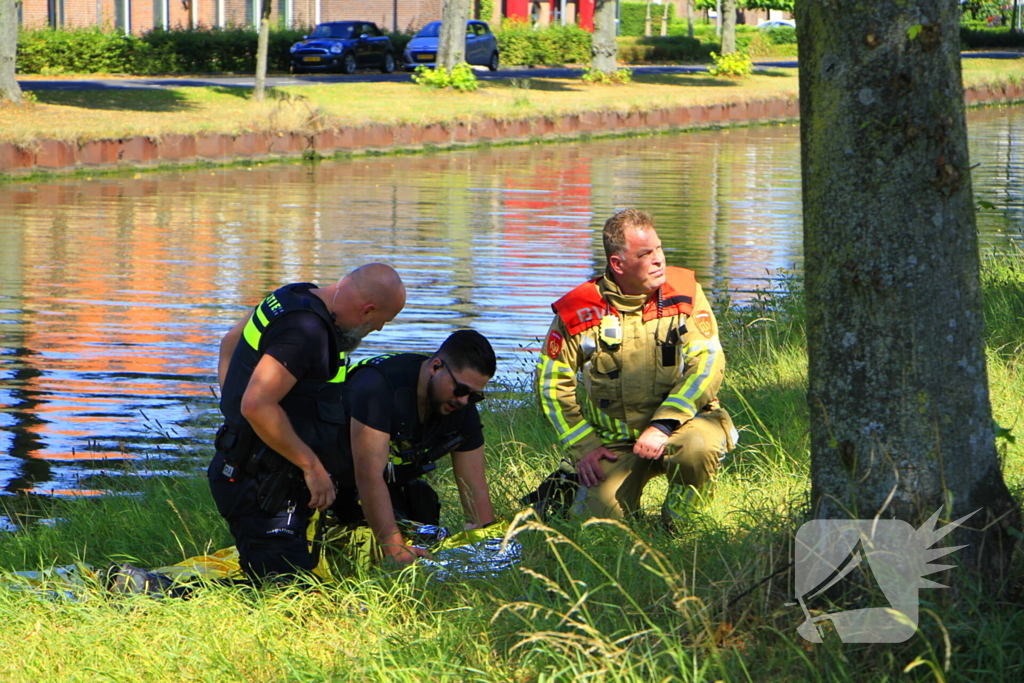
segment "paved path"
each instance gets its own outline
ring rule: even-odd
[[[254,84],[253,76],[214,76],[165,77],[91,78],[87,76],[52,79],[35,78],[18,80],[23,90],[91,90],[114,89],[147,89],[173,87],[227,87],[252,88]],[[353,75],[330,74],[294,76],[290,75],[268,76],[266,81],[267,87],[274,87],[331,83],[409,81],[412,75],[406,73],[381,74],[377,72],[363,71]],[[583,72],[581,68],[548,67],[532,68],[507,67],[493,73],[483,68],[476,70],[477,77],[482,80],[521,78],[578,78]],[[675,66],[666,65],[632,66],[636,74],[679,74],[703,72],[707,70],[707,66],[697,65]],[[796,59],[755,60],[755,70],[777,68],[797,68]],[[963,58],[981,57],[1004,59],[1022,58],[1022,53],[1007,51],[962,53]]]

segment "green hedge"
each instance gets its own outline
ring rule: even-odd
[[[141,39],[150,50],[140,53],[140,60],[136,67],[138,73],[255,73],[258,33],[253,29],[231,28],[219,29],[213,28],[194,30],[154,30],[144,35]],[[287,71],[289,67],[289,47],[309,31],[292,29],[288,30],[272,30],[269,36],[268,59],[268,71]]]
[[[385,31],[391,42],[393,51],[396,61],[400,59],[406,47],[411,40],[415,33],[414,31],[405,32],[399,31]]]
[[[625,63],[676,61],[710,61],[710,51],[717,51],[719,46],[715,43],[703,43],[696,38],[692,39],[685,36],[656,36],[646,37],[619,37],[618,42],[618,61]]]
[[[251,73],[255,72],[257,34],[255,30],[242,28],[179,30],[156,29],[141,36],[126,36],[118,32],[107,32],[94,28],[56,30],[46,29],[20,31],[19,36],[17,66],[19,73],[53,74],[116,73],[143,75],[183,73]],[[289,47],[309,30],[271,30],[268,54],[268,71],[284,72],[289,68]]]
[[[530,65],[590,64],[592,35],[577,26],[553,26],[535,30],[525,22],[505,21],[497,34],[502,63],[507,66]],[[649,61],[709,61],[711,51],[719,49],[717,43],[706,43],[680,35],[675,36],[627,37],[618,38],[618,61],[624,63],[635,63]]]
[[[105,33],[96,28],[75,30],[24,30],[19,33],[16,66],[19,73],[28,74],[97,73],[131,73],[139,40],[120,33]]]
[[[774,45],[788,45],[797,43],[797,38],[796,29],[791,27],[776,27],[759,32],[767,38],[768,42]]]
[[[621,2],[619,36],[644,36],[647,6],[647,2]],[[661,19],[664,11],[664,5],[651,3],[651,30],[653,36],[660,36]],[[669,3],[669,26],[675,21],[675,6]],[[683,22],[685,28],[685,16]]]
[[[1012,33],[1009,27],[983,28],[974,28],[961,26],[960,32],[962,49],[1000,48],[1019,48],[1024,47],[1024,33]]]
[[[528,65],[552,65],[589,63],[591,59],[591,49],[592,37],[590,33],[575,25],[563,26],[552,26],[535,30],[526,22],[506,20],[496,34],[502,63],[507,66]]]

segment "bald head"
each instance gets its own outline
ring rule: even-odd
[[[381,263],[371,263],[359,267],[343,278],[342,283],[349,279],[363,303],[372,303],[379,309],[392,311],[391,319],[404,307],[406,296],[405,286],[396,270],[389,265]]]
[[[334,315],[336,325],[350,340],[346,342],[347,348],[342,350],[352,350],[361,338],[370,332],[382,329],[386,323],[394,319],[404,306],[406,299],[405,287],[398,273],[390,266],[380,263],[372,263],[357,268],[333,285],[314,291],[325,303]]]

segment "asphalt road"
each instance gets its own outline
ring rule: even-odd
[[[190,76],[186,77],[151,77],[104,78],[74,77],[55,79],[18,79],[22,89],[28,91],[63,90],[144,89],[172,87],[226,87],[253,88],[254,76]],[[290,75],[267,76],[266,83],[268,87],[290,86],[328,83],[409,81],[412,75],[402,72],[383,74],[373,71],[362,71],[352,75],[331,74],[294,76]],[[508,67],[492,73],[484,68],[474,69],[479,80],[522,78],[578,78],[584,71],[578,68],[530,68]],[[677,74],[694,73],[706,71],[706,66],[662,66],[631,66],[636,74]],[[797,68],[797,60],[783,60],[755,61],[755,71],[775,68]],[[963,58],[979,57],[1005,59],[1017,59],[1023,56],[1020,52],[973,52],[961,54]]]

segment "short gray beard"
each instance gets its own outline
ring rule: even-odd
[[[363,338],[372,331],[371,324],[368,323],[364,325],[350,330],[342,330],[339,328],[338,340],[339,346],[339,351],[346,353],[350,353],[358,348]]]

